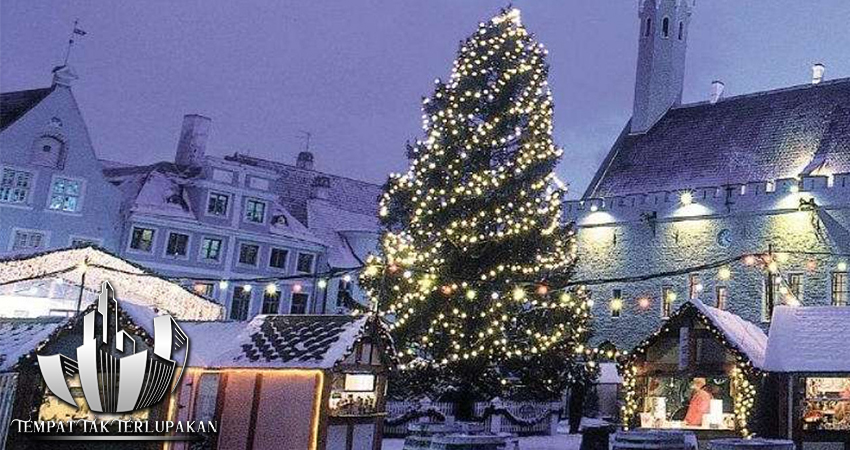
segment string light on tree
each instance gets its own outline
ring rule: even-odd
[[[424,136],[407,148],[411,163],[406,173],[391,175],[380,200],[379,214],[386,229],[380,240],[380,255],[368,257],[360,283],[384,316],[400,350],[409,381],[433,389],[437,379],[466,391],[496,395],[519,386],[546,398],[558,395],[569,380],[581,378],[584,366],[562,355],[585,354],[583,345],[589,333],[590,306],[584,289],[575,288],[566,301],[560,295],[572,271],[576,250],[575,234],[561,223],[561,204],[564,192],[552,171],[564,152],[551,141],[553,102],[547,79],[546,50],[524,29],[518,9],[506,9],[489,21],[480,24],[476,32],[462,43],[447,80],[436,79],[433,94],[422,102]]]

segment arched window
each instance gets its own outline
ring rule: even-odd
[[[683,40],[684,32],[684,23],[680,21],[679,23],[678,34],[678,38],[679,40]]]
[[[48,135],[44,135],[35,140],[31,153],[31,160],[32,164],[61,169],[64,161],[64,144],[59,138]]]
[[[652,24],[652,18],[650,17],[646,19],[645,29],[644,32],[644,36],[649,36],[651,32]]]
[[[665,17],[662,22],[662,36],[665,38],[669,37],[669,18]]]

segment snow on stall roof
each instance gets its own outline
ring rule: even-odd
[[[61,317],[45,317],[43,318],[0,318],[0,372],[9,371],[16,365],[21,357],[35,350],[39,343],[45,340],[58,328],[68,322],[69,318]]]
[[[698,300],[689,301],[720,330],[729,342],[746,355],[754,367],[763,368],[765,361],[765,354],[768,343],[768,337],[758,326],[730,312],[708,306]]]
[[[850,307],[831,306],[817,307],[801,307],[779,306],[775,308],[770,327],[765,366],[766,370],[776,372],[839,372],[850,373]]]
[[[358,317],[346,315],[260,315],[247,322],[224,321],[210,322],[181,322],[180,326],[188,336],[192,346],[189,355],[188,366],[193,367],[218,368],[236,368],[329,369],[339,362],[351,351],[356,340],[364,331],[368,320],[367,316]]]
[[[193,293],[181,286],[158,276],[136,264],[127,261],[95,247],[76,248],[56,250],[24,257],[0,260],[0,283],[12,283],[19,281],[40,278],[61,278],[72,284],[78,285],[84,270],[82,265],[85,261],[86,286],[98,290],[103,281],[110,281],[123,308],[131,313],[137,312],[142,320],[139,325],[146,324],[147,314],[134,310],[133,306],[150,309],[153,314],[171,314],[178,320],[215,320],[223,317],[223,307]]]

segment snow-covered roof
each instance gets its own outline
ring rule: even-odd
[[[765,360],[765,354],[768,344],[768,336],[756,325],[730,312],[708,306],[698,300],[689,301],[723,333],[729,343],[747,356],[754,367],[763,368]]]
[[[0,318],[0,372],[8,371],[16,365],[21,357],[36,349],[37,345],[46,339],[58,328],[70,320],[64,317],[45,317],[35,319],[25,318]]]
[[[775,372],[839,372],[850,373],[850,307],[831,306],[827,307],[803,307],[777,306],[774,311],[771,323],[764,370]]]
[[[204,298],[179,285],[158,276],[139,266],[92,246],[79,248],[58,250],[17,258],[0,260],[0,285],[39,278],[60,278],[70,283],[79,285],[82,275],[86,273],[86,286],[97,290],[103,281],[109,281],[120,300],[123,308],[135,319],[141,319],[141,323],[145,323],[149,312],[151,317],[158,314],[170,314],[179,320],[216,320],[223,317],[223,307]]]
[[[181,322],[180,326],[191,341],[188,363],[189,367],[222,368],[325,369],[332,368],[352,351],[357,339],[365,332],[369,316],[331,315],[260,315],[247,322],[226,321],[208,322]]]
[[[323,239],[328,248],[328,264],[334,268],[349,268],[362,266],[362,261],[366,255],[359,255],[355,254],[351,245],[346,240],[345,233],[354,232],[375,233],[376,243],[379,229],[379,224],[376,215],[361,214],[341,209],[327,201],[315,199],[308,202],[307,206],[308,222],[312,230]]]

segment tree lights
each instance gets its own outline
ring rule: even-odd
[[[398,345],[404,365],[415,378],[417,373],[442,377],[447,383],[471,392],[494,394],[521,386],[540,396],[556,396],[582,368],[572,360],[588,335],[590,311],[583,288],[564,295],[560,292],[571,274],[576,251],[574,233],[561,225],[560,207],[563,191],[557,186],[552,171],[563,152],[551,140],[553,104],[547,80],[546,50],[522,26],[518,9],[507,9],[479,27],[475,34],[462,43],[448,81],[436,80],[433,96],[422,101],[425,137],[410,147],[411,165],[407,173],[390,176],[378,210],[386,230],[381,239],[381,255],[368,258],[361,280],[367,294],[379,303],[379,314],[387,321]],[[430,377],[425,384],[433,392],[437,381]]]

